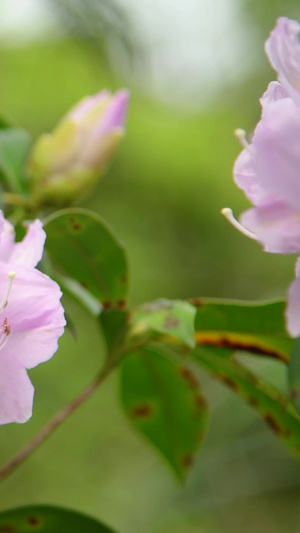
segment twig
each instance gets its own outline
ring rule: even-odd
[[[35,435],[31,441],[0,469],[0,481],[7,477],[33,453],[75,410],[89,398],[112,371],[114,367],[110,366],[105,368],[83,391],[68,404],[64,407]]]

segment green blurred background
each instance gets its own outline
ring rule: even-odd
[[[296,0],[262,2],[258,0],[121,0],[114,2],[110,0],[2,0],[0,7],[0,109],[13,123],[29,130],[34,136],[51,129],[66,110],[86,94],[92,94],[103,88],[130,87],[131,98],[127,135],[109,171],[92,196],[83,204],[104,216],[128,247],[132,278],[131,303],[135,304],[160,297],[185,298],[199,295],[247,299],[282,297],[293,274],[294,258],[264,254],[258,245],[234,231],[219,213],[222,207],[231,206],[237,214],[250,204],[232,182],[232,166],[240,149],[232,131],[238,126],[251,132],[260,114],[258,99],[274,76],[263,51],[263,44],[279,15],[300,19],[300,7]],[[203,375],[201,379],[211,405],[211,421],[207,439],[185,487],[180,487],[160,458],[128,425],[120,408],[118,394],[118,377],[114,376],[25,464],[0,486],[0,509],[31,503],[52,503],[78,509],[102,519],[121,533],[270,532],[300,531],[300,467],[284,450],[251,410],[230,393]],[[11,425],[1,428],[0,451],[2,463],[35,433],[38,428],[91,379],[101,363],[101,339],[95,323],[70,301],[64,301],[77,326],[77,341],[67,333],[61,340],[59,351],[51,361],[29,372],[37,390],[33,419],[24,426]],[[262,362],[249,357],[249,363],[271,381],[286,389],[286,377],[276,363]]]

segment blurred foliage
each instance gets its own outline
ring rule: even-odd
[[[110,69],[112,56],[114,59],[118,58],[118,62],[122,61],[126,61],[127,66],[132,68],[140,62],[141,58],[141,46],[138,46],[137,35],[128,15],[128,11],[121,7],[116,1],[110,0],[48,0],[50,5],[58,15],[58,21],[64,32],[74,37],[82,45],[85,41],[92,52],[97,54],[101,53],[106,61],[106,67]]]
[[[51,129],[66,110],[85,94],[91,94],[104,87],[130,86],[132,97],[127,136],[106,177],[85,205],[105,217],[116,233],[128,246],[132,281],[131,299],[134,304],[160,297],[185,298],[199,295],[256,299],[283,295],[292,273],[294,258],[264,254],[257,245],[236,232],[219,214],[221,208],[229,204],[237,214],[249,204],[232,182],[232,165],[240,149],[231,133],[237,126],[252,131],[260,113],[258,99],[273,76],[263,52],[263,44],[278,15],[300,17],[298,2],[245,0],[239,4],[243,18],[252,27],[256,69],[245,79],[224,91],[221,86],[219,99],[189,116],[145,97],[130,79],[118,77],[110,66],[105,29],[94,44],[95,31],[89,26],[97,20],[89,15],[88,23],[78,11],[69,19],[67,14],[93,2],[55,2],[61,23],[76,30],[76,35],[52,42],[41,42],[21,48],[1,48],[0,59],[1,77],[0,92],[1,110],[18,126],[26,128],[34,135]],[[231,532],[240,529],[245,533],[296,531],[300,528],[300,515],[297,504],[300,494],[299,465],[282,452],[281,447],[247,406],[238,403],[232,394],[202,376],[206,395],[212,407],[214,422],[194,470],[184,489],[177,487],[154,455],[127,426],[116,399],[117,377],[115,376],[26,463],[0,487],[1,508],[34,503],[61,504],[97,516],[123,533],[160,533]],[[19,448],[62,405],[76,394],[99,368],[99,354],[94,352],[96,343],[103,342],[93,321],[73,304],[73,319],[77,326],[77,343],[67,333],[61,342],[61,351],[48,363],[30,372],[36,389],[34,418],[24,426],[1,427],[0,453],[3,461]],[[106,29],[120,51],[119,61],[131,49],[138,56],[140,48],[133,30],[125,30],[123,15],[116,14],[114,19],[107,15]],[[278,363],[260,362],[250,356],[246,362],[285,391],[287,379],[279,371]],[[97,2],[98,9],[113,4]]]

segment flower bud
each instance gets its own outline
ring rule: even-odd
[[[34,201],[39,205],[69,205],[85,194],[98,179],[106,169],[124,133],[124,127],[129,97],[127,91],[121,90],[114,95],[105,90],[85,98],[70,111],[59,123],[52,133],[41,135],[37,140],[30,155],[28,163],[29,184]]]

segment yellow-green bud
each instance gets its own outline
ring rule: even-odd
[[[124,133],[124,126],[129,98],[127,91],[122,90],[113,95],[107,91],[102,91],[93,96],[87,97],[71,110],[60,122],[52,133],[41,135],[34,145],[28,161],[29,184],[34,201],[39,205],[52,205],[61,206],[71,204],[85,194],[93,184],[97,181],[108,165]]]

